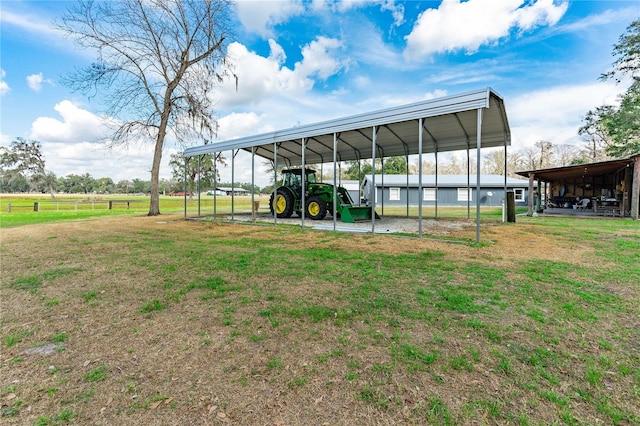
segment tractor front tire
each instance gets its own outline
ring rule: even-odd
[[[313,220],[321,220],[325,218],[327,213],[327,206],[325,202],[321,198],[317,196],[311,196],[306,202],[306,207],[305,209],[307,217]]]
[[[293,205],[294,203],[293,196],[289,190],[283,188],[279,188],[276,192],[271,195],[270,204],[270,211],[273,216],[274,210],[278,218],[288,218],[292,216],[293,210]]]

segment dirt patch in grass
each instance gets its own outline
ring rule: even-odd
[[[465,243],[357,233],[331,233],[293,228],[190,221],[167,215],[159,217],[131,216],[26,226],[2,231],[1,326],[0,402],[3,422],[14,424],[153,424],[164,425],[203,424],[471,424],[632,423],[638,420],[640,373],[638,368],[637,283],[632,271],[604,282],[596,276],[597,250],[612,250],[557,231],[542,232],[539,223],[482,226],[482,245],[474,244],[475,227],[466,221],[438,222],[440,235]],[[602,260],[598,267],[611,271],[616,259]],[[40,353],[41,346],[55,349]]]

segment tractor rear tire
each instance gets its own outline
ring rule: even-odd
[[[270,211],[272,215],[276,212],[278,218],[290,218],[293,212],[293,207],[294,201],[293,196],[291,192],[285,188],[279,188],[275,193],[271,195],[270,202]]]
[[[307,217],[313,220],[322,220],[326,217],[327,213],[327,206],[325,202],[320,197],[316,196],[311,196],[306,202],[306,206],[305,210]]]

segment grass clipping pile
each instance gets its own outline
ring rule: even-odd
[[[634,327],[632,315],[622,308],[613,314],[601,313],[599,322],[588,318],[578,324],[529,305],[529,301],[517,298],[521,289],[509,289],[512,270],[534,258],[542,262],[568,258],[577,269],[592,261],[593,250],[555,236],[549,237],[520,225],[514,239],[514,227],[496,226],[482,230],[491,243],[479,246],[361,234],[335,234],[286,228],[181,221],[178,217],[149,218],[128,216],[20,227],[2,231],[2,356],[0,368],[2,422],[6,424],[114,424],[177,425],[241,424],[272,425],[307,424],[438,424],[509,423],[549,424],[564,418],[588,423],[609,422],[612,418],[588,399],[575,397],[576,389],[620,414],[623,423],[638,404],[639,373],[624,354],[634,348],[609,353],[609,362],[619,362],[631,370],[621,376],[614,364],[600,369],[597,357],[585,359],[594,347],[611,342],[610,333],[620,326],[613,317]],[[451,238],[472,239],[474,228],[452,227]],[[584,381],[585,371],[601,375],[598,382]],[[531,294],[547,294],[552,288],[539,288]],[[530,245],[522,251],[522,238]],[[636,394],[629,393],[635,380]]]

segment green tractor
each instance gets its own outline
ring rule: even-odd
[[[270,210],[272,215],[276,213],[278,218],[290,218],[294,212],[300,217],[303,209],[302,202],[302,169],[290,169],[282,171],[283,178],[282,183],[270,197]],[[328,213],[333,214],[334,186],[329,184],[317,182],[315,170],[305,169],[305,204],[304,209],[306,216],[313,220],[323,220]],[[371,220],[371,208],[364,206],[355,206],[348,192],[345,188],[337,186],[337,203],[336,208],[337,216],[342,222],[353,223],[359,220]],[[375,214],[376,220],[380,217]]]

